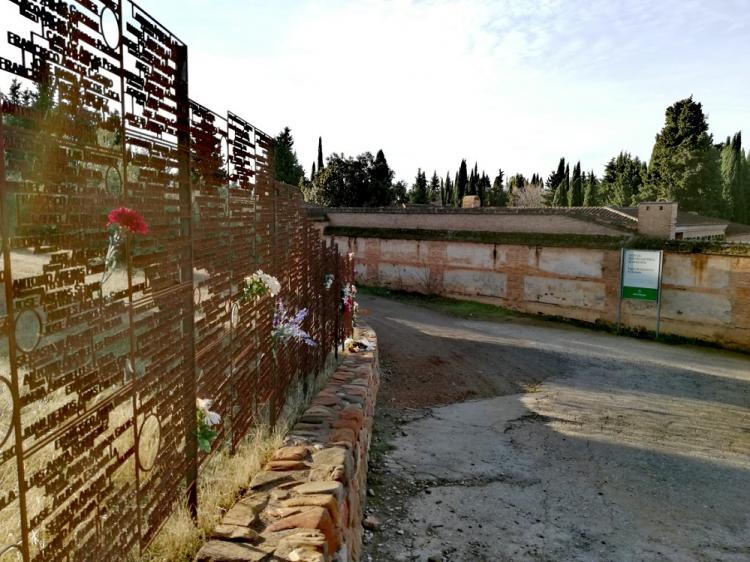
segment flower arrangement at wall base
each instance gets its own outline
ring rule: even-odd
[[[311,346],[316,346],[317,342],[300,326],[307,316],[308,312],[306,308],[301,309],[294,316],[290,315],[285,306],[283,300],[279,299],[277,305],[277,309],[273,318],[272,337],[275,342],[285,343],[289,341],[299,341]]]
[[[343,287],[342,292],[342,307],[345,312],[354,314],[358,309],[358,304],[356,300],[357,290],[356,285],[349,283]]]
[[[150,229],[143,216],[135,210],[125,207],[121,207],[111,211],[108,215],[109,243],[104,262],[104,269],[101,281],[102,286],[110,278],[115,271],[126,262],[126,246],[127,238],[132,235],[147,235]]]
[[[259,298],[266,295],[274,297],[280,293],[281,286],[277,278],[265,273],[261,270],[259,270],[244,279],[245,285],[243,290],[245,299]]]
[[[198,441],[198,445],[199,449],[206,453],[210,453],[214,441],[219,433],[212,428],[221,423],[221,416],[217,413],[210,410],[212,404],[212,400],[204,399],[197,399],[196,402],[197,427],[196,434]]]

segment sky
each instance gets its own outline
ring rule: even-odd
[[[232,111],[273,136],[285,126],[291,127],[298,156],[308,174],[316,157],[318,136],[322,136],[324,154],[383,150],[397,178],[412,182],[418,168],[443,175],[455,172],[462,158],[493,176],[500,167],[508,174],[550,173],[562,156],[600,174],[606,161],[623,149],[647,160],[667,106],[692,94],[703,106],[716,141],[742,129],[750,145],[750,0],[273,0],[140,0],[141,5],[190,46],[190,97],[218,112]]]

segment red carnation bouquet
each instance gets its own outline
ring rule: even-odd
[[[145,235],[149,233],[149,228],[142,214],[132,209],[125,207],[121,207],[111,211],[108,215],[108,221],[107,226],[110,230],[109,245],[105,259],[105,268],[102,277],[101,283],[102,287],[111,276],[120,264],[125,261],[125,252],[123,246],[127,236],[134,235]]]
[[[143,216],[138,212],[132,209],[125,207],[121,207],[111,211],[108,215],[108,220],[107,227],[123,228],[134,234],[148,234],[149,228]]]

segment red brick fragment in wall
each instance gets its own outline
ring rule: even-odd
[[[343,442],[348,443],[352,445],[357,442],[357,439],[354,432],[350,429],[346,428],[336,429],[332,431],[329,436],[329,442],[334,443]]]
[[[333,429],[338,429],[347,428],[352,430],[356,435],[360,431],[361,427],[361,422],[354,420],[341,419],[330,424]]]
[[[341,543],[328,510],[322,507],[312,507],[306,511],[286,517],[269,525],[265,530],[269,532],[274,532],[297,528],[312,529],[320,530],[325,535],[328,544],[329,552],[336,552]]]

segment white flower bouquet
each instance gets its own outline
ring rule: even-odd
[[[197,398],[196,403],[197,427],[196,433],[198,440],[198,447],[206,453],[210,453],[213,442],[219,433],[212,428],[221,423],[221,416],[217,413],[210,410],[213,400]]]
[[[280,293],[281,286],[277,278],[265,273],[260,269],[250,276],[245,277],[244,296],[247,299],[257,298],[267,295],[274,297]]]

